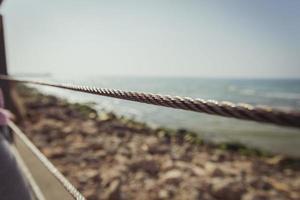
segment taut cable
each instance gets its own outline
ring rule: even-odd
[[[60,183],[73,198],[77,200],[85,200],[85,198],[59,171],[40,151],[38,149],[27,137],[13,122],[9,122],[9,126],[17,136],[36,157],[47,169]]]
[[[219,102],[212,100],[195,99],[187,97],[183,97],[164,95],[139,92],[124,91],[118,90],[84,86],[67,84],[60,84],[41,81],[27,80],[16,79],[8,76],[0,75],[0,80],[4,80],[8,81],[48,86],[65,89],[82,92],[115,98],[144,103],[192,111],[240,119],[274,124],[279,125],[295,127],[300,127],[300,111],[285,111],[266,106],[254,106],[243,103],[236,104],[229,102],[224,102],[226,101]]]

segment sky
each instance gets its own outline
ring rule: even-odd
[[[31,73],[48,73],[66,76],[79,75],[86,76],[90,75],[147,76],[184,76],[207,77],[239,77],[280,78],[300,78],[300,0],[258,0],[244,1],[232,0],[180,1],[172,0],[132,1],[70,0],[53,0],[49,1],[35,0],[5,0],[0,11],[4,17],[7,54],[10,74]]]

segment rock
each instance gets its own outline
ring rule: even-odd
[[[118,153],[124,156],[129,157],[131,156],[131,153],[129,148],[125,147],[120,147],[118,151]]]
[[[77,173],[78,180],[83,183],[85,183],[89,181],[95,180],[99,180],[99,171],[94,169],[86,169],[88,170],[81,171]]]
[[[225,200],[240,200],[242,196],[245,192],[246,190],[244,186],[240,182],[227,179],[215,178],[212,185],[211,186],[211,192],[214,197]]]
[[[195,166],[191,166],[191,170],[194,175],[199,176],[204,176],[206,174],[204,170],[202,168]]]
[[[70,150],[72,152],[77,151],[81,151],[86,148],[89,148],[90,146],[89,144],[82,142],[75,142],[71,145],[73,146],[70,146],[68,150]]]
[[[298,191],[298,193],[296,192],[291,192],[290,195],[291,198],[297,200],[295,199],[300,199],[300,195]]]
[[[97,191],[94,189],[92,189],[88,188],[90,189],[85,189],[83,192],[84,197],[87,199],[98,199]]]
[[[217,166],[217,165],[211,162],[206,162],[204,168],[205,166],[205,169],[210,176],[215,177],[222,177],[224,176],[224,172],[218,167]]]
[[[268,196],[265,194],[257,194],[253,192],[251,192],[246,194],[245,194],[242,199],[243,200],[269,200]]]
[[[160,169],[160,166],[156,160],[152,159],[142,159],[140,160],[136,160],[130,163],[129,166],[130,170],[133,171],[141,170],[145,171],[150,174],[153,175],[157,175]]]
[[[66,126],[62,129],[62,133],[68,134],[72,132],[73,130],[72,126]]]
[[[176,169],[172,170],[171,170],[162,175],[160,179],[160,182],[170,184],[176,185],[180,184],[180,183],[183,179],[182,177],[183,175],[181,171]]]
[[[224,176],[224,172],[219,168],[215,168],[211,173],[211,176],[214,177],[223,177]]]
[[[89,113],[88,117],[91,119],[96,119],[97,117],[97,113],[91,112],[93,113]]]
[[[98,160],[107,156],[107,155],[106,151],[102,150],[98,150],[94,152],[95,157],[99,159]]]
[[[216,151],[215,154],[213,154],[210,158],[211,161],[216,162],[224,162],[227,158],[227,157],[225,153],[220,151]]]
[[[170,197],[170,195],[168,191],[163,189],[159,191],[158,196],[159,199],[169,199]]]
[[[116,115],[113,113],[109,113],[101,112],[98,116],[98,120],[101,122],[108,121],[116,118]]]
[[[286,183],[275,180],[277,179],[269,178],[268,176],[267,181],[268,183],[277,190],[281,191],[282,192],[289,192],[290,190],[289,185],[286,184]]]
[[[300,188],[300,178],[297,179],[292,182],[292,186],[295,188]],[[299,195],[300,195],[300,194],[299,193]]]
[[[169,148],[168,146],[164,144],[159,144],[158,142],[156,143],[148,144],[144,144],[141,148],[145,151],[150,153],[151,154],[164,154],[168,152],[169,152]]]
[[[102,144],[104,143],[102,139],[100,138],[93,138],[93,140],[88,140],[89,146],[91,149],[96,150],[103,149],[104,145]]]
[[[189,173],[193,176],[203,176],[207,174],[207,172],[203,169],[191,163],[186,162],[182,161],[175,161],[175,162],[171,160],[167,160],[163,162],[161,167],[161,171],[165,172],[174,169],[179,169],[184,172],[191,172]]]
[[[123,165],[127,163],[128,159],[127,157],[119,154],[118,153],[115,157],[115,159],[118,163],[119,164]]]
[[[117,179],[121,180],[122,178],[126,178],[126,176],[124,176],[128,173],[127,171],[127,167],[123,165],[116,165],[115,167],[109,168],[100,169],[101,177],[102,182],[100,183],[104,186],[107,186],[112,180]]]
[[[99,171],[94,169],[90,169],[86,171],[85,174],[88,179],[92,179],[98,177],[99,173]]]
[[[196,199],[201,200],[217,200],[215,198],[208,193],[206,192],[201,192],[198,194],[198,198]]]
[[[297,198],[288,198],[282,195],[282,193],[278,193],[274,191],[269,192],[255,191],[251,191],[245,194],[244,194],[241,200],[270,200],[275,200],[292,199],[299,199]]]
[[[272,187],[272,185],[268,182],[263,179],[263,177],[258,177],[260,178],[253,178],[250,182],[249,184],[254,188],[256,189],[265,190],[270,190]]]
[[[152,154],[164,154],[169,152],[169,147],[166,145],[160,145],[156,146],[152,145],[154,146],[149,146],[148,148],[148,152]]]
[[[86,121],[81,124],[82,128],[81,130],[83,134],[92,135],[97,133],[98,131],[97,126],[96,128],[95,123],[93,120],[89,120],[87,121]]]
[[[67,117],[62,110],[54,109],[50,109],[47,114],[49,118],[51,118],[56,120],[63,121],[67,120]]]
[[[104,192],[102,197],[103,199],[116,200],[122,199],[121,196],[120,187],[121,189],[121,181],[117,179],[115,180],[114,180],[110,183],[108,188],[106,188]]]
[[[117,153],[118,149],[119,148],[121,143],[121,139],[117,137],[113,136],[112,137],[109,141],[108,140],[105,144],[104,142],[104,147],[108,154],[113,155]]]
[[[101,121],[106,121],[110,119],[110,116],[103,112],[101,112],[98,116],[98,120]]]
[[[170,152],[172,159],[177,160],[182,160],[187,161],[191,158],[190,157],[186,151],[186,149],[181,146],[171,146],[170,151]]]
[[[56,158],[63,157],[65,154],[65,152],[63,148],[61,147],[46,147],[42,149],[42,151],[44,154],[45,155],[50,158]]]
[[[99,152],[96,152],[98,153],[91,151],[89,151],[85,153],[80,155],[80,158],[87,162],[92,163],[97,163],[99,160]],[[101,153],[100,155],[102,155]]]
[[[270,165],[280,165],[281,163],[284,159],[285,158],[281,155],[277,155],[279,156],[275,156],[266,160],[266,163]]]
[[[144,180],[145,188],[146,190],[150,190],[156,186],[157,185],[157,181],[155,179],[151,179],[147,178],[148,179]]]

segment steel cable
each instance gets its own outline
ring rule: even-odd
[[[8,76],[0,75],[0,80],[2,80],[48,86],[82,92],[115,98],[144,103],[192,111],[215,115],[259,122],[269,123],[286,126],[296,127],[300,127],[300,111],[285,111],[266,106],[254,106],[244,103],[234,104],[230,102],[219,102],[212,100],[195,99],[187,97],[183,98],[182,97],[147,93],[139,92],[122,91],[118,90],[84,86],[67,84],[60,84],[41,81],[27,80],[16,79]]]
[[[59,171],[40,151],[37,148],[26,136],[13,122],[9,122],[9,126],[13,131],[28,148],[36,157],[47,169],[61,184],[73,197],[74,199],[79,200],[85,200],[85,198]]]

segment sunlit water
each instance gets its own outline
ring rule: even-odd
[[[87,101],[97,103],[97,108],[116,112],[116,113],[134,118],[138,120],[147,122],[155,126],[163,126],[171,128],[183,128],[195,131],[208,140],[221,141],[227,140],[234,141],[238,141],[268,150],[286,154],[300,156],[300,129],[283,127],[239,120],[173,109],[132,102],[105,97],[97,96],[47,87],[39,87],[42,91],[68,98],[73,101],[85,102]],[[236,103],[243,102],[255,105],[268,105],[282,109],[293,110],[300,110],[300,80],[266,80],[252,79],[254,80],[222,79],[186,78],[152,78],[122,77],[92,77],[75,78],[68,80],[61,78],[52,78],[51,81],[64,82],[109,88],[145,92],[194,97],[195,98],[212,99],[220,101],[226,100]]]

